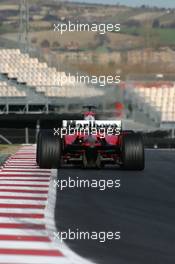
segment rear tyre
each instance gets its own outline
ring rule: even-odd
[[[38,134],[37,139],[37,143],[36,156],[36,163],[39,164],[39,154],[40,150],[41,138],[41,131],[39,131]]]
[[[38,144],[39,144],[37,149],[38,151],[38,163],[40,168],[50,169],[53,168],[59,168],[61,165],[61,140],[59,137],[55,136],[54,136],[52,131],[42,131],[41,130],[40,135],[38,138]]]
[[[122,168],[128,170],[144,170],[145,166],[144,148],[142,136],[138,133],[134,133],[132,134],[128,134],[123,136],[122,141],[122,154],[121,152],[122,160]]]

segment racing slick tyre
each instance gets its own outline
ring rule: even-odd
[[[38,137],[38,144],[39,144],[37,148],[38,154],[38,164],[40,168],[50,169],[53,168],[55,169],[60,167],[61,163],[61,139],[58,137],[53,135],[52,131],[41,131],[39,136]]]
[[[39,164],[39,155],[40,149],[41,135],[41,131],[39,131],[37,137],[37,142],[36,155],[36,163]]]
[[[145,166],[144,148],[142,136],[138,133],[134,133],[132,134],[128,134],[123,136],[122,145],[122,154],[121,152],[122,160],[122,168],[126,170],[143,170]]]

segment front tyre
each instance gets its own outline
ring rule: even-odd
[[[144,148],[142,136],[138,133],[132,133],[134,134],[129,134],[123,135],[122,142],[121,150],[122,168],[128,170],[144,170],[145,166],[145,161]]]

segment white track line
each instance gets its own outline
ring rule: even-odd
[[[1,171],[0,170],[0,175],[7,174],[11,174],[15,173],[16,175],[21,174],[25,174],[40,175],[45,175],[50,177],[50,174],[48,172],[40,171],[33,169],[29,169],[31,170],[24,168],[20,169],[19,167],[18,171],[15,167],[13,170],[10,166],[10,168],[6,167],[6,168]]]
[[[0,263],[4,264],[8,263],[9,264],[32,264],[30,263],[35,264],[70,264],[70,262],[67,262],[64,257],[59,257],[59,259],[58,261],[58,257],[54,257],[40,256],[27,256],[27,257],[24,255],[20,256],[16,255],[0,255],[0,258],[4,259],[6,261],[0,262]]]
[[[4,230],[6,229],[0,229],[0,235],[16,235],[21,236],[23,235],[30,236],[28,235],[33,236],[37,235],[37,234],[36,230],[28,229],[22,230],[24,229],[20,229],[14,228],[16,229],[10,229]],[[42,236],[47,236],[47,230],[43,230],[39,232],[39,235]],[[0,247],[1,249],[1,245]]]
[[[0,203],[7,204],[11,203],[12,204],[22,204],[26,203],[24,204],[39,205],[46,205],[47,202],[46,201],[34,200],[30,200],[20,199],[22,200],[18,199],[20,200],[16,199],[17,200],[13,199],[8,199],[10,198],[4,199],[5,198],[1,199],[0,197]]]
[[[3,223],[7,223],[22,224],[45,224],[45,219],[35,219],[29,218],[31,219],[26,218],[22,218],[21,216],[21,218],[9,217],[0,217],[0,224]],[[1,231],[1,227],[0,229]],[[6,231],[6,228],[5,229]]]
[[[11,249],[29,249],[27,248],[34,249],[51,250],[55,250],[59,249],[55,246],[55,248],[52,243],[30,241],[0,241],[0,248],[2,249],[6,248]],[[23,235],[25,233],[24,231]]]
[[[32,179],[30,182],[22,181],[18,182],[20,181],[17,181],[13,180],[13,183],[10,182],[10,180],[4,180],[2,181],[0,177],[1,182],[0,180],[0,189],[2,184],[18,184],[23,186],[24,185],[36,185],[36,187],[38,186],[42,186],[42,185],[46,187],[44,188],[48,188],[49,187],[48,182],[37,182],[33,181],[32,182],[33,178]]]
[[[33,177],[33,176],[25,178],[27,177],[23,176],[25,177],[12,176],[14,177],[4,176],[0,176],[0,183],[3,181],[8,181],[10,182],[12,180],[24,180],[26,182],[30,181],[28,180],[32,181],[37,180],[42,180],[40,181],[45,180],[49,180],[49,178],[40,176],[41,177]],[[46,182],[44,183],[49,183],[47,182]]]
[[[6,168],[13,168],[18,169],[19,168],[24,169],[22,168],[27,168],[30,166],[28,165],[23,165],[19,166],[15,165],[7,165]],[[37,166],[33,166],[33,168],[37,168]]]
[[[0,208],[0,214],[3,213],[22,213],[29,214],[29,216],[32,214],[43,214],[43,209],[39,209],[31,208],[33,209],[28,208],[30,209],[26,208]]]
[[[32,163],[36,164],[36,158],[29,158],[29,160],[26,156],[26,158],[22,158],[18,157],[20,158],[13,158],[7,159],[9,160],[5,162],[19,163],[21,162],[26,163]]]
[[[0,184],[0,190],[7,189],[9,189],[10,190],[15,188],[17,190],[25,190],[23,191],[28,190],[43,191],[48,191],[48,187],[40,187],[34,186],[36,187],[31,186],[33,187],[28,186],[27,187],[28,183],[26,183],[26,186],[1,186]]]
[[[41,172],[43,173],[35,172],[28,171],[22,172],[24,171],[16,173],[17,172],[13,171],[8,172],[4,171],[2,174],[0,171],[0,180],[1,178],[1,177],[6,176],[8,176],[10,179],[10,175],[13,175],[17,177],[26,177],[27,180],[26,174],[27,176],[28,174],[28,178],[30,176],[34,178],[38,176],[39,178],[41,177],[45,177],[45,179],[49,179],[50,177],[51,176],[47,173],[48,174]]]
[[[22,196],[29,197],[47,197],[47,194],[46,194],[40,193],[42,194],[34,193],[35,194],[29,193],[24,193],[26,194],[22,193],[20,193],[13,191],[15,192],[1,192],[0,190],[0,196],[5,196],[3,195],[8,196],[17,196],[24,197]]]

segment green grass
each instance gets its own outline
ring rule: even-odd
[[[11,24],[7,25],[2,25],[1,23],[0,28],[0,34],[11,33],[13,33],[18,32],[18,28],[16,27],[15,29],[14,25]]]
[[[3,155],[15,153],[20,146],[19,144],[10,144],[12,145],[6,144],[0,144],[0,155]]]
[[[4,163],[8,156],[7,154],[0,154],[0,166]]]
[[[175,43],[175,29],[155,29],[156,33],[159,35],[161,43],[164,44],[174,45]]]
[[[121,30],[121,33],[126,34],[138,36],[142,36],[143,37],[147,35],[150,35],[150,38],[156,36],[158,38],[160,46],[161,45],[174,45],[175,43],[175,30],[173,29],[163,29],[159,28],[155,29],[150,28],[150,30],[148,29],[142,28],[144,27],[139,28],[131,27],[133,28],[126,27]]]

